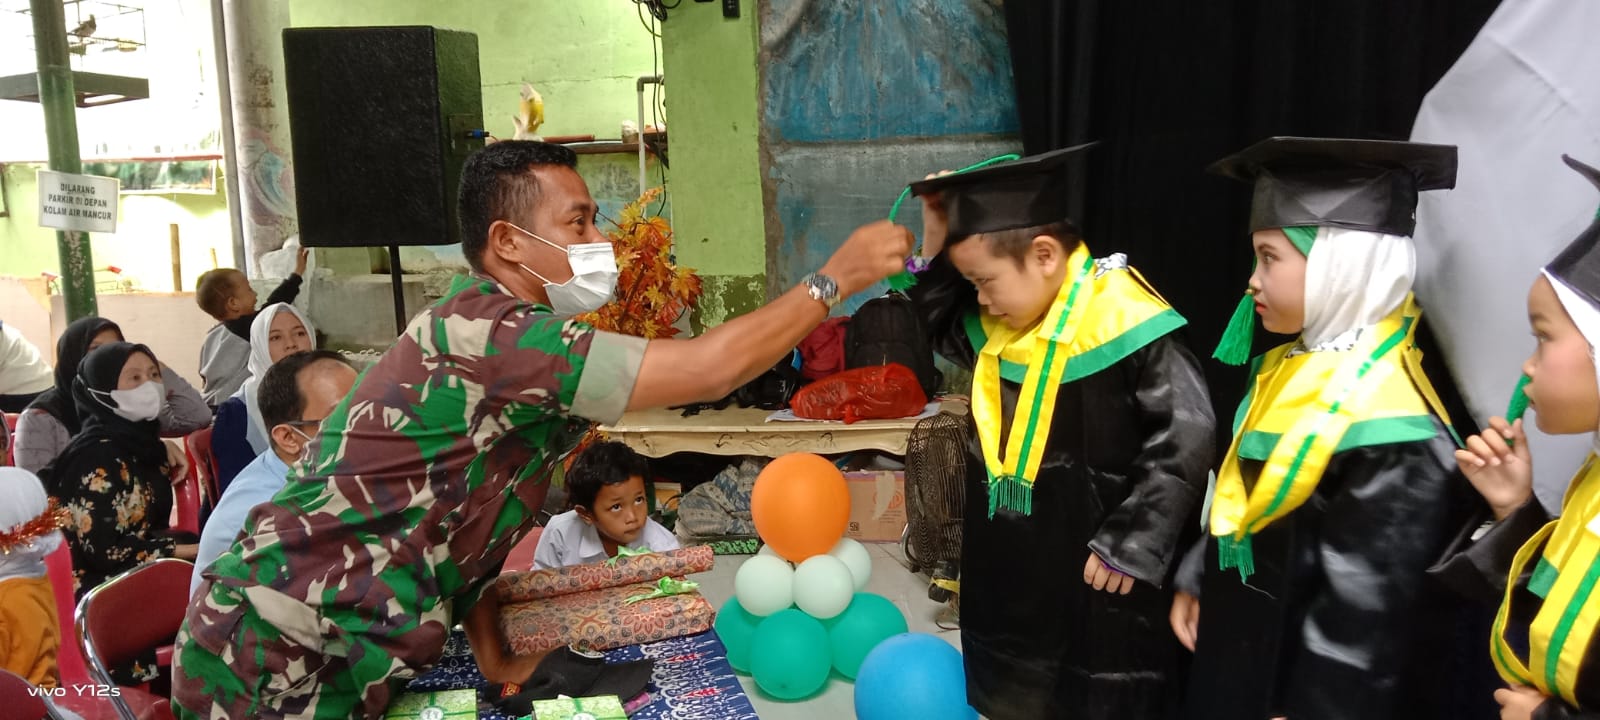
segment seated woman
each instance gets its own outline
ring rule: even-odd
[[[248,362],[249,377],[235,394],[218,407],[212,438],[212,451],[216,458],[219,492],[224,492],[240,471],[270,446],[258,404],[257,391],[267,369],[281,359],[297,352],[315,349],[314,325],[299,309],[288,303],[277,303],[262,309],[251,324],[251,352]]]
[[[72,384],[80,362],[92,350],[108,343],[123,342],[125,338],[117,324],[102,317],[88,317],[72,322],[57,340],[56,348],[55,385],[36,398],[20,416],[16,430],[14,457],[15,465],[37,474],[55,459],[81,429],[81,422],[73,400]],[[171,435],[188,433],[208,426],[211,422],[211,412],[197,391],[179,375],[164,367],[162,373],[167,396],[158,419],[161,432]],[[176,463],[183,455],[182,448],[171,442],[167,454]]]
[[[165,534],[173,500],[168,460],[156,420],[166,393],[160,368],[152,352],[144,346],[116,341],[90,352],[79,366],[72,395],[83,426],[59,457],[40,474],[46,488],[70,514],[65,532],[71,546],[78,597],[108,579],[142,563],[161,557],[193,558],[195,545],[181,545]]]

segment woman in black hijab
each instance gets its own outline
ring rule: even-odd
[[[58,339],[56,345],[55,386],[42,394],[31,403],[19,419],[16,431],[15,464],[37,474],[57,457],[82,427],[72,396],[72,384],[80,362],[91,350],[108,343],[125,341],[120,326],[106,318],[88,317],[72,322]],[[168,398],[159,418],[161,431],[170,435],[183,434],[209,426],[213,416],[195,389],[170,369],[162,367]],[[180,455],[182,450],[174,450],[169,455]]]
[[[173,497],[167,451],[156,420],[167,396],[158,362],[146,346],[115,341],[95,349],[84,358],[72,383],[72,400],[81,428],[58,458],[39,474],[47,490],[70,515],[64,531],[70,545],[75,579],[75,596],[79,598],[102,582],[146,562],[163,557],[194,558],[196,545],[178,543],[167,532]],[[123,681],[143,682],[156,670],[148,661],[112,671]]]

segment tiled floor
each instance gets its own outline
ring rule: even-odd
[[[945,606],[927,599],[927,577],[912,574],[905,565],[897,543],[868,543],[867,547],[873,558],[873,574],[866,591],[881,595],[893,602],[905,613],[911,631],[938,635],[959,649],[960,645],[958,632],[940,630],[935,621]],[[835,675],[823,691],[810,699],[796,703],[783,702],[764,695],[750,677],[740,678],[762,720],[814,720],[819,717],[840,720],[855,718],[853,684]],[[718,608],[733,595],[735,573],[747,556],[719,556],[714,570],[692,577],[701,584],[701,592]]]

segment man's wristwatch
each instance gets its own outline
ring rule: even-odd
[[[830,310],[836,306],[841,300],[837,282],[831,277],[817,273],[811,273],[804,277],[801,282],[808,290],[810,297],[823,303]]]

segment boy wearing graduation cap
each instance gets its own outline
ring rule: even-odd
[[[1177,711],[1180,650],[1166,629],[1169,574],[1184,530],[1192,527],[1214,451],[1214,416],[1198,362],[1172,334],[1186,323],[1118,254],[1095,259],[1067,214],[1068,165],[1084,146],[914,183],[911,190],[924,199],[924,255],[934,258],[911,289],[938,353],[973,372],[972,413],[978,432],[969,442],[962,547],[962,638],[970,704],[992,720],[1019,718],[1164,719]]]
[[[1233,420],[1233,438],[1206,503],[1205,538],[1186,557],[1179,572],[1171,623],[1181,642],[1195,652],[1185,714],[1198,720],[1331,719],[1372,720],[1443,716],[1442,671],[1418,654],[1425,644],[1447,642],[1445,594],[1426,585],[1425,571],[1449,541],[1457,480],[1452,455],[1457,446],[1444,411],[1421,366],[1414,335],[1421,313],[1411,293],[1417,263],[1411,238],[1418,192],[1454,186],[1456,147],[1414,143],[1283,137],[1268,139],[1213,165],[1210,171],[1255,185],[1249,224],[1257,267],[1217,357],[1237,365],[1247,359],[1255,314],[1270,332],[1298,337],[1253,360],[1248,393]]]
[[[1495,523],[1480,537],[1464,532],[1446,561],[1433,571],[1456,590],[1499,604],[1491,638],[1490,657],[1508,687],[1493,694],[1507,720],[1582,718],[1600,718],[1600,595],[1593,592],[1600,573],[1600,459],[1592,452],[1572,480],[1555,521],[1532,493],[1531,455],[1521,419],[1492,418],[1489,430],[1468,439],[1467,448],[1456,453],[1461,469],[1492,509]],[[1600,219],[1600,215],[1535,279],[1526,304],[1537,348],[1522,368],[1528,380],[1523,389],[1540,430],[1552,434],[1594,434],[1600,427],[1600,386],[1594,358],[1600,343]],[[1566,163],[1600,189],[1600,170],[1564,156]]]

